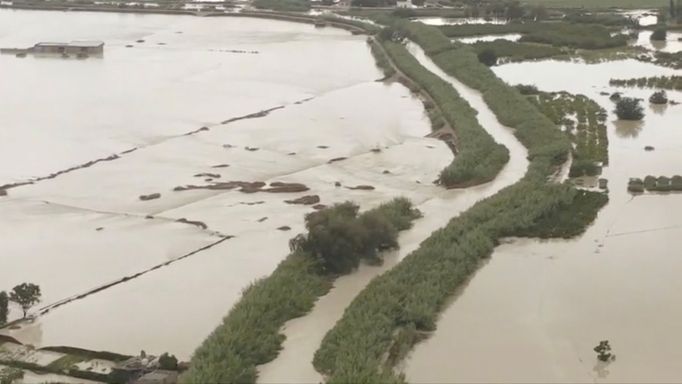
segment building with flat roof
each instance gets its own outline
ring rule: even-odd
[[[34,45],[30,50],[34,53],[46,53],[69,54],[102,54],[103,52],[104,42],[98,41],[74,41],[69,43],[53,42],[41,42]]]

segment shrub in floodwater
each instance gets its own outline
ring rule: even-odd
[[[623,97],[617,103],[616,107],[615,112],[619,119],[624,120],[628,120],[632,121],[641,120],[644,116],[644,112],[642,107],[639,102],[639,100],[635,98]]]
[[[612,101],[616,102],[622,99],[622,93],[618,92],[615,92],[608,98]]]
[[[657,178],[656,186],[656,190],[661,191],[670,191],[670,181],[669,177],[661,176]]]
[[[160,356],[158,360],[159,364],[159,368],[165,370],[176,370],[178,365],[178,361],[176,357],[174,355],[170,355],[167,353],[165,353]]]
[[[594,348],[594,351],[598,354],[597,357],[600,361],[605,362],[615,360],[615,355],[611,353],[612,349],[610,345],[608,340],[600,341],[599,345]]]
[[[682,191],[682,176],[678,175],[676,175],[671,178],[670,183],[670,189],[674,191]]]
[[[667,38],[667,32],[666,28],[662,27],[658,27],[652,34],[650,38],[650,40],[655,41],[665,41]]]
[[[628,186],[628,190],[629,192],[638,193],[643,193],[644,191],[644,184],[642,180],[638,178],[631,178],[629,181]]]
[[[486,49],[478,53],[478,60],[482,63],[489,67],[494,66],[497,62],[497,54],[491,49]]]
[[[649,175],[650,176],[646,176],[644,180],[644,188],[647,190],[656,190],[657,182],[657,178],[653,176]]]
[[[662,90],[657,92],[653,93],[649,99],[650,103],[655,104],[667,104],[668,102],[666,91]]]

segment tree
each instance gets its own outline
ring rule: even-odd
[[[163,353],[159,358],[159,368],[165,370],[176,370],[177,368],[178,362],[177,358],[173,355],[169,355],[168,353]]]
[[[663,90],[653,93],[649,99],[650,103],[655,104],[667,104],[668,102],[667,94],[666,94],[665,90]]]
[[[515,20],[523,18],[525,14],[525,12],[523,8],[518,1],[513,1],[508,4],[506,11],[506,15],[508,20]]]
[[[8,311],[8,296],[6,292],[2,291],[0,293],[0,326],[4,325],[7,321]]]
[[[608,340],[603,340],[605,341],[600,341],[599,345],[594,348],[594,350],[598,355],[598,359],[603,362],[607,362],[610,361],[615,360],[615,355],[611,354],[612,349],[610,345]]]
[[[665,27],[658,27],[652,34],[650,38],[650,40],[655,41],[665,41],[667,38],[667,31]]]
[[[491,49],[485,49],[478,54],[478,57],[479,61],[489,67],[495,65],[497,62],[497,56],[495,52]]]
[[[11,384],[15,381],[24,378],[24,371],[20,369],[12,367],[7,367],[0,370],[0,384]]]
[[[641,120],[644,116],[643,107],[639,104],[639,100],[634,98],[624,97],[617,102],[615,112],[619,119],[624,120]]]
[[[22,284],[15,286],[9,296],[10,300],[18,304],[22,307],[23,313],[23,317],[26,318],[28,310],[34,305],[40,301],[41,294],[40,287],[37,285],[29,283],[22,283]]]

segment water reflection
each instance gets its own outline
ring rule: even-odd
[[[650,104],[650,107],[651,109],[654,113],[659,115],[663,115],[668,108],[668,104],[667,103],[665,104]]]
[[[636,138],[641,131],[644,125],[643,121],[634,121],[620,120],[616,120],[612,122],[616,128],[616,133],[619,137],[624,138]]]

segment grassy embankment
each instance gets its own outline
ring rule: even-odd
[[[299,236],[292,240],[292,252],[269,277],[259,280],[244,290],[242,298],[230,311],[223,321],[194,353],[189,369],[181,378],[182,383],[255,383],[257,376],[256,366],[272,360],[277,356],[285,337],[278,332],[287,320],[302,316],[311,310],[317,298],[328,292],[337,274],[329,270],[332,266],[345,273],[357,266],[361,258],[371,262],[380,261],[379,250],[397,246],[396,240],[398,232],[409,228],[412,221],[419,216],[408,200],[396,199],[358,216],[357,208],[348,202],[306,216],[306,225],[309,231],[307,237]],[[327,261],[326,256],[338,251],[343,251],[344,257]]]
[[[601,165],[608,165],[608,140],[606,124],[607,112],[593,100],[583,95],[575,95],[565,92],[540,92],[536,90],[528,92],[534,87],[519,86],[521,93],[525,93],[530,101],[546,116],[564,131],[574,144],[573,152],[573,159],[569,173],[569,177],[594,176],[601,173]]]
[[[400,79],[411,89],[416,92],[423,90],[433,99],[438,108],[427,105],[427,109],[434,129],[438,129],[442,125],[439,121],[446,121],[455,131],[457,139],[457,155],[453,162],[442,171],[439,178],[440,183],[448,187],[463,187],[480,184],[490,181],[494,178],[509,160],[508,150],[502,145],[497,143],[479,123],[476,117],[477,112],[463,99],[451,85],[421,66],[417,60],[400,44],[386,40],[381,43],[391,60],[409,79]]]
[[[397,266],[374,280],[360,293],[346,310],[343,317],[325,337],[314,359],[315,368],[329,377],[328,382],[402,382],[403,378],[395,374],[392,369],[426,333],[435,329],[438,314],[442,311],[451,295],[476,271],[482,260],[490,256],[499,239],[506,236],[569,237],[580,234],[594,219],[598,211],[609,199],[605,194],[577,190],[569,186],[547,183],[548,178],[566,158],[571,146],[566,136],[520,93],[496,77],[491,70],[478,62],[475,52],[469,47],[457,44],[445,49],[447,38],[422,25],[403,25],[409,32],[410,38],[422,46],[442,69],[482,92],[485,100],[503,124],[515,128],[516,137],[529,149],[530,164],[526,174],[521,181],[474,205],[470,210],[451,220],[446,227],[435,232]]]
[[[611,79],[609,83],[611,86],[626,87],[654,88],[672,90],[682,90],[682,76],[660,76],[658,77],[648,77],[628,79]]]

